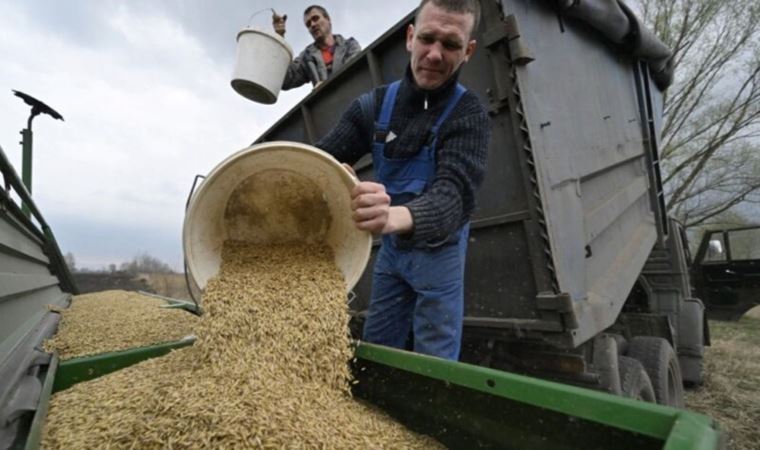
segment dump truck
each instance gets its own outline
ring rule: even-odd
[[[580,449],[617,448],[718,449],[724,442],[712,419],[682,409],[682,383],[701,382],[703,350],[709,339],[703,303],[693,295],[683,228],[666,214],[658,161],[663,92],[668,83],[667,51],[621,2],[483,0],[483,20],[476,33],[479,49],[462,71],[460,81],[479,96],[490,111],[492,131],[488,168],[472,223],[466,273],[465,326],[460,363],[357,341],[352,368],[358,381],[353,394],[377,406],[413,430],[429,434],[450,448]],[[41,349],[42,340],[54,334],[60,314],[48,305],[65,307],[76,290],[51,230],[1,150],[0,167],[6,186],[0,211],[0,277],[0,448],[37,448],[51,393],[191,343],[187,341],[63,361]],[[315,143],[328,132],[352,100],[364,92],[402,77],[409,58],[404,45],[406,27],[414,18],[411,12],[326,82],[320,85],[255,141],[281,140]],[[348,298],[354,334],[359,335],[369,301],[369,270]],[[360,179],[374,178],[369,157],[354,165]],[[30,207],[31,215],[24,214],[20,202]]]
[[[652,399],[673,406],[683,406],[683,382],[695,384],[702,382],[702,358],[709,336],[703,303],[694,293],[689,273],[688,249],[682,225],[667,216],[659,164],[659,149],[664,91],[671,81],[670,52],[622,2],[520,1],[483,1],[482,21],[476,35],[478,49],[461,71],[460,82],[478,95],[490,114],[492,131],[485,180],[479,191],[471,227],[465,278],[465,316],[461,359],[472,364],[526,374],[639,398]],[[413,13],[399,22],[326,83],[319,86],[254,142],[285,140],[316,144],[334,125],[353,99],[373,88],[401,78],[409,61],[405,34]],[[368,306],[371,276],[369,269],[353,292],[351,306],[354,333],[358,338]],[[370,154],[354,166],[360,179],[373,180]]]

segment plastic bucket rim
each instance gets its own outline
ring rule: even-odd
[[[258,34],[270,38],[282,46],[288,53],[290,61],[291,59],[292,61],[294,53],[291,46],[280,36],[274,33],[270,33],[256,28],[248,27],[238,32],[236,38],[236,42],[239,42],[241,35],[249,33]]]
[[[183,256],[186,263],[190,281],[200,290],[205,289],[205,282],[202,287],[197,279],[198,269],[193,259],[187,257],[187,250],[184,243],[189,241],[189,235],[192,224],[190,218],[194,216],[200,200],[205,196],[209,186],[208,181],[213,179],[235,161],[250,153],[259,152],[280,151],[284,148],[288,150],[298,150],[319,158],[335,167],[342,181],[354,187],[360,181],[330,154],[314,146],[292,141],[270,141],[252,145],[235,152],[217,164],[206,176],[191,197],[183,222],[182,242],[183,246]],[[372,234],[368,232],[362,232],[366,237],[359,266],[365,270],[369,262],[373,240]],[[346,279],[347,291],[351,291],[359,281],[360,276],[352,284]]]
[[[235,78],[231,80],[230,85],[234,91],[243,97],[258,103],[270,105],[276,103],[277,97],[272,92],[261,85],[250,80],[239,78]],[[239,89],[241,85],[245,85],[247,87],[251,87],[257,90],[259,94],[263,95],[265,98],[253,98],[245,94]]]

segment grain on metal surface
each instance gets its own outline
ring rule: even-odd
[[[61,310],[62,318],[59,328],[55,336],[44,343],[45,351],[57,351],[61,360],[122,350],[178,340],[192,333],[198,318],[184,310],[160,308],[167,303],[159,299],[133,292],[111,290],[75,296],[72,300],[71,306],[67,309]]]

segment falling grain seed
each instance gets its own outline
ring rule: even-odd
[[[349,361],[353,356],[349,341],[345,283],[334,262],[330,248],[324,245],[303,244],[255,246],[240,242],[226,242],[219,275],[210,281],[202,298],[205,311],[196,328],[197,344],[57,393],[52,400],[42,443],[47,448],[227,448],[437,448],[440,444],[428,437],[414,434],[379,411],[351,398]]]

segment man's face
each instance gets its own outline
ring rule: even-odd
[[[476,41],[469,38],[474,21],[473,15],[448,12],[428,2],[420,12],[417,19],[416,25],[410,25],[407,30],[407,49],[411,54],[411,67],[414,78],[418,86],[424,89],[434,89],[442,85],[463,63],[467,62],[475,49]]]
[[[304,16],[304,23],[316,43],[323,43],[327,37],[327,36],[331,34],[331,21],[321,13],[322,12],[315,8],[308,11]]]

